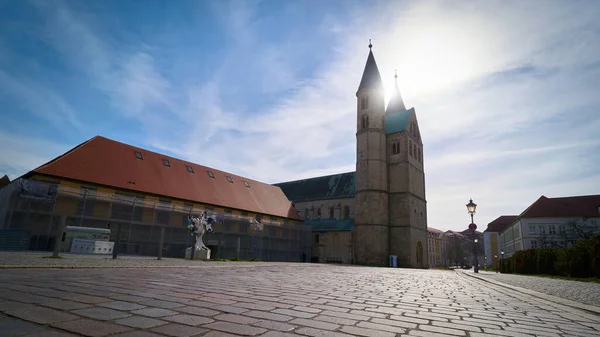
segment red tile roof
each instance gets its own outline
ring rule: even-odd
[[[514,215],[503,215],[494,220],[488,224],[486,231],[491,232],[499,232],[503,231],[506,227],[515,221],[518,217],[519,216]]]
[[[589,195],[585,196],[579,196],[552,198],[549,198],[542,196],[525,210],[525,211],[518,216],[522,218],[541,217],[600,217],[600,195]]]
[[[263,183],[143,149],[102,137],[96,136],[64,154],[26,174],[25,177],[35,173],[70,179],[118,188],[219,206],[293,219],[301,219],[292,204],[279,187]],[[143,159],[136,159],[136,151],[142,153]],[[164,164],[163,160],[170,161],[170,168]],[[214,178],[209,177],[208,170],[214,174]],[[187,166],[191,167],[195,173],[189,172]],[[228,176],[232,178],[233,184],[228,181]],[[250,187],[245,186],[245,180]]]

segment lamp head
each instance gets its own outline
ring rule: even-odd
[[[470,202],[466,205],[468,210],[468,212],[472,214],[476,212],[476,209],[477,205],[472,201],[474,200],[470,199]]]

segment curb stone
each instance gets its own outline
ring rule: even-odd
[[[586,311],[600,316],[600,307],[585,304],[568,299],[562,298],[528,289],[511,285],[494,280],[488,279],[484,277],[473,273],[469,273],[462,271],[456,271],[470,277],[502,287],[506,288],[522,293],[549,301],[555,303]]]

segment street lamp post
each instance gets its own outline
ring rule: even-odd
[[[476,245],[478,241],[476,234],[477,225],[474,222],[473,218],[476,211],[477,204],[473,203],[473,199],[470,199],[470,202],[466,205],[468,212],[471,216],[471,222],[469,225],[469,231],[470,229],[474,238],[473,240],[474,244],[473,246],[475,262],[474,260],[474,273],[478,273],[479,269],[477,258],[477,252]]]
[[[504,257],[504,252],[502,249],[501,254],[500,268],[501,266],[500,270],[501,272],[502,266],[502,265]]]
[[[498,273],[499,269],[498,260],[498,256],[496,255],[494,255],[495,262],[496,262],[494,266],[496,270],[496,273]]]
[[[487,273],[487,257],[488,256],[484,255],[484,268]]]

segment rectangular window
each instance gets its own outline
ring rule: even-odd
[[[194,173],[194,171],[192,167],[188,165],[186,165],[186,168],[188,172],[193,173]]]
[[[247,181],[243,181],[243,182],[246,187],[250,187],[249,183]]]
[[[168,167],[169,167],[171,166],[169,160],[165,159],[162,160],[164,165]]]
[[[554,225],[549,225],[549,234],[556,234],[556,229]]]
[[[535,233],[535,226],[531,225],[529,227],[529,232],[531,233]]]
[[[143,160],[143,156],[141,152],[135,151],[136,158],[142,160]]]
[[[233,183],[233,181],[231,177],[230,176],[226,176],[227,180],[231,183]]]
[[[215,177],[213,172],[211,171],[207,171],[207,173],[209,177],[214,179]]]
[[[536,249],[537,247],[537,241],[532,241],[531,244],[533,249]]]
[[[545,229],[544,225],[539,225],[539,230],[541,234],[545,234],[546,232],[545,233]]]

